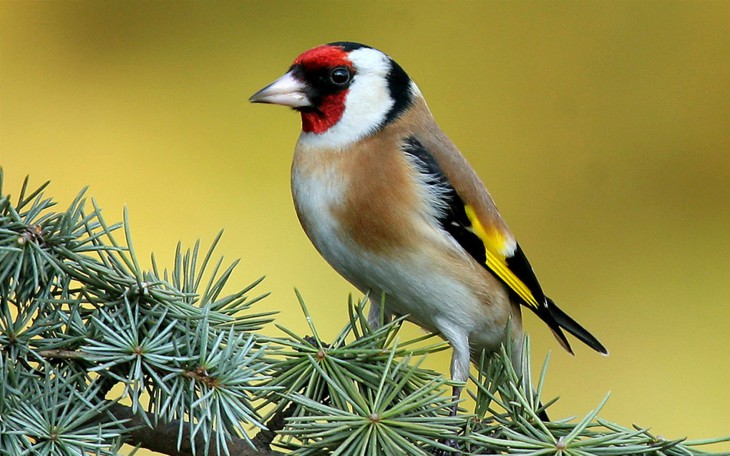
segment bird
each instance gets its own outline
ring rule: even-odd
[[[297,56],[285,74],[250,97],[249,102],[288,106],[301,114],[301,132],[295,147],[291,171],[291,185],[295,210],[303,230],[321,255],[335,270],[371,300],[367,320],[375,329],[395,316],[403,316],[424,329],[439,334],[452,348],[450,371],[457,399],[469,375],[471,360],[475,362],[483,351],[494,352],[511,337],[515,343],[511,363],[521,373],[522,306],[545,322],[563,348],[574,354],[564,330],[601,354],[609,354],[601,342],[546,296],[526,255],[505,222],[484,184],[459,150],[437,124],[419,88],[400,65],[383,52],[361,43],[342,41],[317,46]]]

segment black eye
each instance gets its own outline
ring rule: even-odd
[[[338,86],[343,86],[350,82],[351,76],[349,70],[345,67],[335,67],[330,71],[329,78],[332,83]]]

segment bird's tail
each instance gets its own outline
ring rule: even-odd
[[[564,329],[584,343],[601,354],[607,355],[608,351],[601,343],[600,341],[578,323],[559,308],[550,298],[546,297],[547,308],[549,315],[556,325],[550,325],[553,332],[566,350],[573,353],[571,348],[564,334],[562,333],[561,328]]]

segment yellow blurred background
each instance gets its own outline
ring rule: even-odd
[[[138,255],[155,252],[161,264],[169,264],[176,241],[209,243],[220,228],[226,229],[219,254],[244,260],[233,279],[242,286],[265,274],[260,291],[273,291],[259,308],[281,310],[278,322],[302,332],[307,331],[292,289],[297,287],[305,297],[324,337],[333,335],[345,322],[347,293],[359,295],[319,257],[298,226],[289,194],[289,163],[299,129],[299,116],[283,108],[248,104],[247,97],[280,75],[300,52],[327,41],[361,41],[390,53],[419,84],[442,128],[450,135],[484,179],[532,262],[548,294],[610,347],[611,355],[606,359],[575,342],[577,357],[566,355],[536,317],[526,317],[537,369],[548,350],[552,352],[546,395],[562,397],[550,414],[555,418],[586,414],[611,390],[612,396],[601,416],[626,425],[637,423],[667,437],[700,438],[730,434],[730,20],[730,1],[577,2],[329,2],[0,1],[0,162],[6,173],[5,191],[16,195],[26,173],[36,185],[52,179],[49,193],[64,205],[87,183],[109,220],[121,220],[122,208],[128,205]],[[449,352],[430,358],[427,366],[447,373]]]

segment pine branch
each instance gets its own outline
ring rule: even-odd
[[[252,447],[244,438],[227,438],[227,451],[212,449],[207,453],[204,443],[191,438],[188,427],[185,423],[181,426],[179,422],[162,423],[149,427],[143,418],[133,411],[131,407],[116,404],[110,407],[109,412],[115,420],[124,421],[124,425],[128,430],[128,443],[150,450],[173,456],[197,456],[201,455],[218,456],[234,455],[239,456],[276,456],[284,454],[267,448],[269,443],[264,438],[259,441],[254,440],[256,448]],[[178,434],[181,428],[183,429],[182,444],[181,448],[177,448]]]
[[[157,423],[150,427],[148,421],[143,418],[130,407],[115,402],[107,408],[108,415],[100,416],[95,421],[108,423],[109,419],[121,424],[127,431],[127,443],[165,454],[179,456],[193,456],[205,453],[205,446],[203,442],[195,443],[194,439],[190,439],[189,422]],[[282,453],[268,449],[277,434],[284,426],[287,412],[274,416],[253,440],[255,449],[244,439],[232,437],[227,437],[227,448],[229,453],[240,456],[255,455],[259,456],[278,455]],[[71,359],[75,360],[88,359],[88,355],[82,352],[56,349],[38,351],[37,354],[47,359]],[[207,383],[211,381],[201,373],[186,371],[182,375]],[[213,449],[209,456],[222,456],[227,453]],[[179,440],[183,442],[179,449],[175,443]],[[178,433],[183,429],[181,439]]]
[[[248,296],[260,280],[232,293],[224,294],[237,262],[226,267],[212,256],[220,234],[206,252],[197,243],[186,251],[178,244],[172,269],[160,269],[153,256],[151,270],[142,269],[132,244],[127,211],[121,223],[107,224],[94,200],[89,207],[83,190],[65,211],[54,211],[56,203],[43,196],[47,183],[32,191],[26,178],[15,204],[2,192],[2,173],[0,169],[0,449],[3,454],[78,454],[117,455],[123,441],[170,455],[279,455],[278,448],[295,455],[343,454],[496,454],[689,456],[710,454],[702,450],[706,445],[730,441],[730,437],[698,441],[666,440],[638,427],[627,428],[598,417],[605,400],[580,420],[541,421],[541,411],[555,402],[541,397],[547,369],[547,360],[536,381],[531,377],[529,340],[522,348],[524,378],[517,375],[512,364],[512,346],[485,356],[466,387],[477,405],[452,416],[451,382],[438,373],[419,367],[422,358],[447,347],[444,342],[430,342],[431,335],[401,341],[403,317],[373,330],[363,312],[366,300],[348,303],[349,319],[333,341],[323,341],[302,297],[298,295],[311,337],[280,327],[283,337],[263,337],[257,330],[272,320],[269,312],[253,312],[251,306],[266,295]]]
[[[253,404],[260,394],[269,366],[264,360],[265,347],[258,343],[254,332],[269,321],[271,313],[250,313],[251,305],[262,298],[247,295],[260,280],[228,296],[222,293],[236,264],[226,267],[210,261],[220,234],[208,252],[201,252],[199,244],[184,252],[178,245],[173,269],[160,271],[153,257],[152,271],[143,270],[133,248],[127,213],[122,224],[108,224],[94,201],[88,212],[83,190],[66,211],[54,212],[55,202],[42,196],[45,185],[31,192],[26,178],[16,204],[11,204],[9,195],[0,197],[0,373],[4,392],[0,396],[0,448],[11,448],[11,454],[29,453],[38,454],[77,453],[116,454],[119,445],[134,435],[150,435],[142,429],[96,417],[122,399],[130,401],[135,424],[141,421],[149,429],[156,429],[156,422],[178,423],[173,434],[147,442],[167,448],[202,448],[204,452],[227,453],[230,441],[239,446],[241,440],[254,447],[245,427],[263,427]],[[123,387],[120,395],[106,399],[115,384]]]

